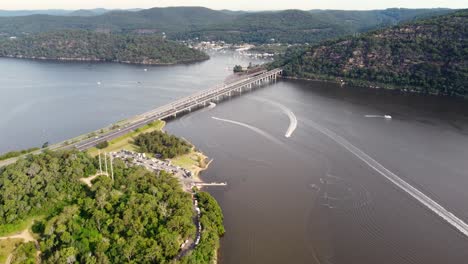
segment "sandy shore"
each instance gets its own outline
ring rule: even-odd
[[[194,181],[199,182],[204,182],[201,178],[201,172],[208,169],[210,164],[213,162],[213,159],[209,160],[209,159],[206,155],[201,152],[197,151],[197,152],[193,153],[198,156],[199,161],[198,162],[198,166],[192,166],[193,177]]]

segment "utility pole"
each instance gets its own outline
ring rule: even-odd
[[[113,157],[111,153],[110,156],[110,163],[111,175],[112,181],[114,181],[114,177],[113,166]]]
[[[105,168],[107,176],[110,175],[108,173],[107,158],[107,153],[105,152],[104,154]]]
[[[100,174],[102,174],[102,169],[101,154],[99,150],[98,152],[99,158],[99,162]]]

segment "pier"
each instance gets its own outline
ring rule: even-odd
[[[197,182],[193,184],[197,187],[214,186],[227,186],[227,182],[221,183],[214,182],[210,183]]]

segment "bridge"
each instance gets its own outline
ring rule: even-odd
[[[243,91],[249,91],[268,83],[276,80],[284,71],[280,68],[268,71],[264,70],[256,73],[248,74],[239,79],[226,83],[226,82],[213,88],[204,90],[198,92],[147,112],[132,118],[131,121],[122,128],[115,129],[94,138],[84,140],[71,146],[67,146],[63,148],[74,147],[81,151],[88,149],[102,142],[111,140],[126,134],[133,130],[143,126],[156,120],[162,120],[175,117],[179,114],[189,112],[204,107],[214,101],[217,102],[233,95],[242,94]]]

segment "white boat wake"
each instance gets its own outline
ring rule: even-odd
[[[236,121],[225,119],[214,117],[211,118],[220,121],[237,125],[247,128],[259,134],[273,142],[277,144],[282,145],[283,143],[268,133],[256,127],[252,126],[248,124],[243,123]]]
[[[279,108],[288,116],[290,120],[290,124],[285,134],[286,139],[287,138],[291,137],[293,133],[297,127],[298,122],[296,117],[292,110],[281,104],[277,102],[262,98],[256,97],[251,97],[254,99],[260,101],[266,102],[271,104]]]
[[[342,137],[327,129],[311,121],[304,121],[304,122],[323,134],[327,136],[345,148],[391,182],[411,196],[443,219],[458,230],[463,234],[468,237],[468,225],[462,220],[446,209],[438,203],[399,177],[376,161]]]
[[[366,118],[380,118],[391,119],[393,118],[389,115],[365,115]]]
[[[208,108],[211,109],[216,107],[216,104],[212,102],[208,103],[210,104]]]

